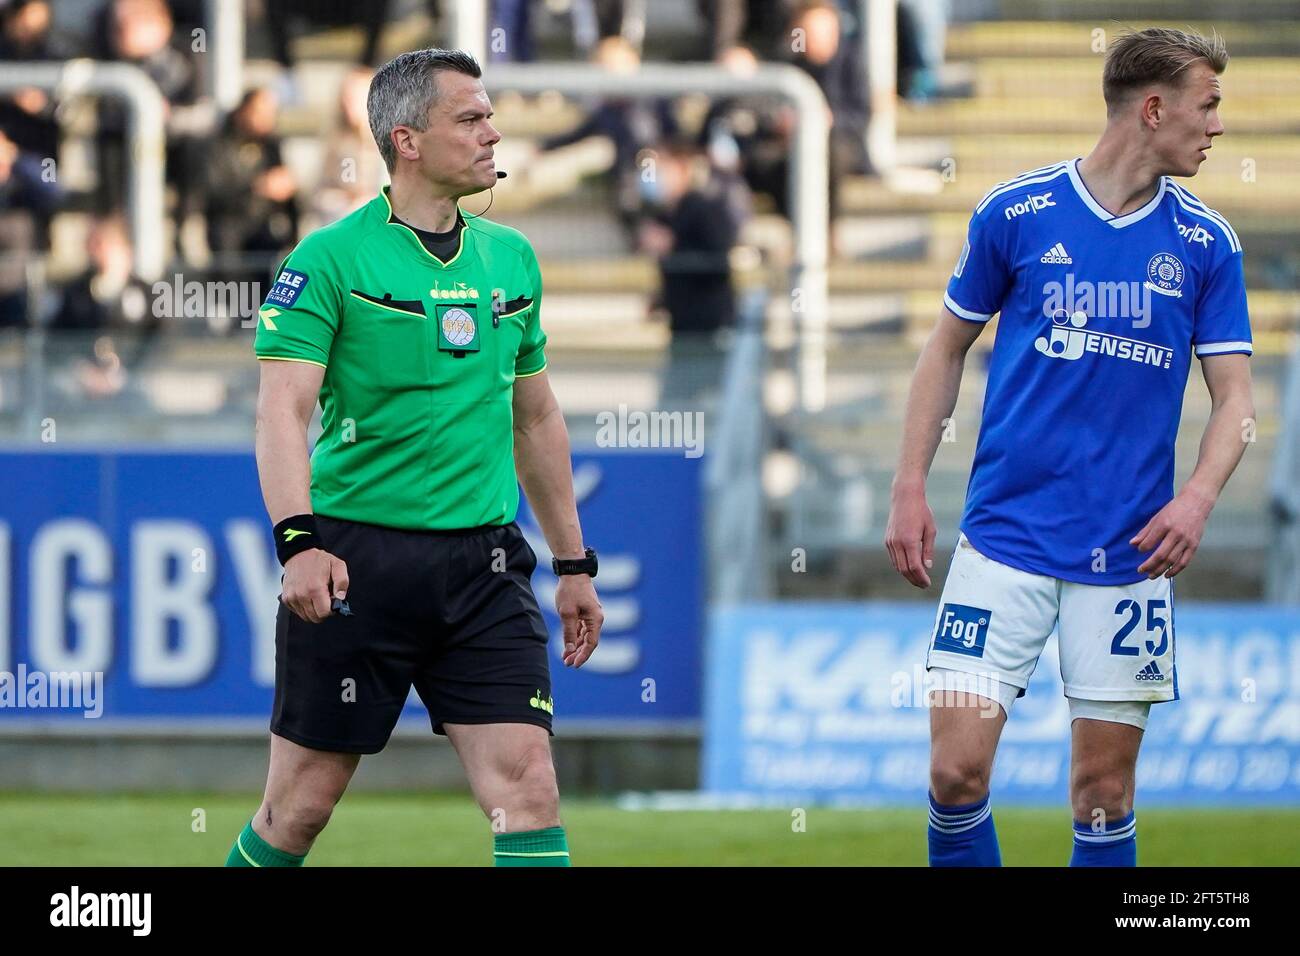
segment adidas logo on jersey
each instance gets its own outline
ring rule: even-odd
[[[1165,676],[1159,669],[1154,660],[1152,660],[1135,675],[1135,679],[1141,681],[1162,681],[1167,680]]]
[[[1040,262],[1048,264],[1073,264],[1073,259],[1068,254],[1062,244],[1058,242],[1040,259]]]

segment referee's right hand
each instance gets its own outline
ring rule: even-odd
[[[304,620],[314,624],[320,623],[332,614],[331,607],[333,597],[345,598],[349,583],[347,568],[343,560],[321,549],[310,549],[293,556],[285,565],[281,599],[290,610]]]

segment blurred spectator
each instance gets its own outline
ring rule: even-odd
[[[517,62],[532,62],[536,57],[535,45],[532,32],[531,13],[532,5],[531,0],[491,0],[490,19],[489,60],[494,63]],[[497,42],[496,30],[501,30],[502,43]]]
[[[224,278],[245,281],[257,281],[275,268],[273,260],[295,240],[298,232],[297,184],[291,170],[283,163],[280,140],[275,133],[278,104],[269,88],[249,90],[229,117],[208,159],[207,217],[209,246],[215,256],[238,260],[230,269],[218,261],[217,270]]]
[[[616,150],[612,173],[618,215],[630,237],[634,234],[640,207],[638,153],[653,144],[678,133],[670,101],[660,98],[610,98],[599,102],[580,125],[573,130],[543,140],[539,148],[544,152],[570,145],[591,136],[603,136],[610,140]],[[613,72],[634,72],[640,67],[640,56],[632,45],[622,37],[607,37],[597,46],[593,58],[595,64]]]
[[[97,221],[88,233],[86,251],[90,265],[86,272],[66,283],[60,291],[59,303],[51,321],[51,331],[57,334],[52,347],[53,359],[70,361],[77,386],[87,397],[102,398],[118,394],[124,387],[131,372],[154,343],[162,322],[154,313],[150,286],[135,274],[133,250],[124,220],[112,215]]]
[[[662,285],[659,304],[667,311],[674,331],[712,331],[734,323],[735,305],[728,254],[735,243],[741,223],[734,197],[725,181],[713,171],[697,145],[673,139],[657,148],[651,174],[641,177],[642,194],[650,214],[639,230],[642,250],[659,258]]]
[[[65,283],[61,290],[59,305],[51,321],[54,330],[111,331],[126,329],[152,333],[159,325],[150,308],[150,286],[134,273],[134,254],[125,222],[119,216],[101,218],[92,227],[87,238],[86,249],[89,266],[83,274]]]
[[[645,29],[646,0],[570,0],[570,6],[575,44],[580,52],[589,56],[604,41],[611,38],[621,38],[640,56],[643,44]]]
[[[828,196],[832,226],[840,212],[840,185],[847,175],[870,175],[873,171],[865,144],[869,110],[860,42],[841,43],[841,11],[831,0],[804,0],[795,7],[784,36],[788,37],[789,50],[785,57],[809,74],[818,84],[827,100],[827,120],[831,128],[828,144]],[[794,107],[770,95],[716,100],[706,116],[701,139],[715,152],[723,141],[735,144],[727,149],[741,156],[740,171],[752,191],[770,196],[780,214],[790,217],[789,162],[798,115]],[[742,74],[757,67],[757,57],[745,47],[733,45],[723,48],[718,63]]]
[[[51,13],[48,0],[0,0],[0,56],[7,60],[41,60],[49,58],[44,55],[52,41],[51,30]]]
[[[778,212],[788,217],[791,209],[788,193],[788,165],[798,113],[790,104],[769,94],[721,99],[713,101],[702,125],[701,140],[719,165],[728,166],[718,155],[724,153],[736,157],[732,164],[744,179],[750,191],[770,197]],[[718,63],[743,76],[757,68],[758,61],[753,52],[744,46],[731,46],[724,51]]]
[[[736,299],[731,278],[730,253],[737,240],[744,213],[734,191],[736,181],[715,173],[697,145],[675,139],[657,149],[651,174],[641,178],[642,192],[651,215],[640,225],[640,250],[659,259],[662,286],[656,305],[667,312],[672,337],[661,402],[666,406],[694,401],[702,390],[716,384],[721,355],[713,333],[736,324]]]
[[[69,41],[52,33],[50,4],[44,0],[13,0],[7,4],[0,3],[0,62],[29,61],[62,61],[75,55],[76,51]],[[43,157],[56,157],[59,140],[59,125],[54,115],[55,103],[46,91],[35,87],[22,89],[0,96],[0,128],[21,150]]]
[[[378,50],[383,28],[389,16],[390,0],[365,0],[364,4],[350,0],[265,0],[266,22],[276,59],[288,70],[296,64],[291,42],[294,28],[304,23],[311,27],[360,26],[364,31],[364,43],[356,64],[373,67],[377,65]]]
[[[322,173],[312,201],[312,210],[321,225],[332,222],[353,211],[374,198],[383,179],[383,161],[375,147],[368,120],[367,99],[372,72],[367,68],[352,69],[344,78],[339,89],[339,111],[334,130],[330,135],[322,166]]]
[[[175,26],[169,7],[163,0],[110,0],[101,12],[101,55],[103,59],[130,63],[143,69],[159,87],[170,108],[179,104],[192,102],[197,96],[198,72],[192,59],[181,47],[173,45]]]
[[[945,56],[946,30],[950,12],[950,0],[898,0],[898,89],[903,96],[914,101],[923,101],[933,98],[939,89],[939,71]]]
[[[721,62],[732,48],[740,47],[756,52],[761,59],[787,59],[790,49],[789,24],[797,5],[797,0],[696,0],[697,10],[705,22],[709,41],[708,55],[711,59]]]
[[[58,205],[60,194],[58,186],[42,177],[41,158],[21,153],[16,144],[0,130],[0,326],[18,326],[26,324],[28,291],[27,274],[28,264],[46,244],[43,239],[46,224]]]
[[[176,188],[178,220],[199,207],[203,155],[215,114],[211,102],[201,97],[199,72],[189,49],[173,45],[174,25],[169,8],[162,0],[110,0],[101,13],[102,58],[137,65],[156,83],[164,99],[164,117],[167,139],[167,182]],[[104,212],[120,209],[124,196],[126,176],[125,132],[128,108],[116,98],[107,98],[100,103],[98,143],[101,161],[98,192]]]
[[[590,58],[606,39],[618,38],[627,42],[639,54],[642,48],[645,31],[646,0],[549,0],[544,6],[544,12],[567,17],[571,31],[576,58]],[[533,62],[536,58],[536,45],[533,33],[534,16],[543,5],[535,0],[490,0],[490,29],[494,33],[489,37],[488,49],[490,62]],[[497,42],[498,36],[505,40],[503,45]]]
[[[208,8],[212,0],[165,0],[174,22],[174,28],[178,36],[188,38],[193,36],[192,31],[196,29],[202,29],[206,31],[210,24]]]
[[[869,108],[860,44],[841,43],[841,12],[832,0],[804,0],[791,21],[791,31],[802,31],[794,35],[803,42],[794,49],[794,63],[806,71],[818,84],[827,100],[831,127],[829,176],[831,217],[836,218],[839,212],[839,184],[843,177],[853,174],[869,174],[871,169],[865,145]]]

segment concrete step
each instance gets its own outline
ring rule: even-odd
[[[977,99],[949,100],[923,105],[899,103],[898,131],[901,136],[928,136],[962,134],[996,137],[1004,132],[1047,133],[1090,132],[1097,136],[1105,125],[1105,111],[1100,90],[1100,67],[1093,63],[1091,84],[1084,93],[1061,95],[1049,102],[1043,97],[1024,97],[1013,91],[999,96],[983,96]],[[1300,133],[1300,99],[1276,87],[1234,100],[1231,82],[1225,73],[1225,125],[1231,117],[1232,131],[1240,133]],[[1022,80],[1021,86],[1034,85]]]
[[[1113,40],[1118,32],[1114,24],[1080,18],[1078,22],[989,20],[977,22],[953,24],[947,33],[946,54],[950,60],[973,60],[1003,57],[1076,57],[1096,63],[1099,55],[1094,48],[1097,38],[1095,31],[1104,30],[1104,38]],[[1180,18],[1180,27],[1194,29],[1206,35],[1214,28],[1223,36],[1234,61],[1245,56],[1273,56],[1300,52],[1300,23],[1294,19],[1270,21],[1232,22],[1211,21],[1187,23]],[[1124,23],[1137,29],[1163,24],[1156,21],[1124,17]]]
[[[1258,177],[1252,182],[1243,181],[1241,168],[1214,160],[1215,165],[1188,182],[1194,193],[1207,205],[1223,214],[1239,230],[1249,221],[1263,231],[1272,232],[1266,220],[1282,218],[1284,222],[1288,214],[1300,214],[1300,172],[1269,171],[1265,189]],[[932,191],[901,192],[879,179],[862,177],[847,177],[842,184],[843,208],[849,212],[896,215],[927,211],[969,213],[997,182],[1006,181],[1026,170],[1018,165],[1003,172],[974,176],[958,175],[953,182],[943,182],[937,176]]]
[[[943,216],[928,237],[934,250],[925,256],[899,260],[888,259],[832,260],[829,269],[830,291],[843,293],[892,292],[945,288],[965,234],[967,212],[952,212]],[[659,286],[659,269],[654,259],[640,255],[542,259],[542,269],[548,291],[585,291],[592,294],[635,291],[650,292]],[[1265,288],[1268,277],[1262,268],[1257,272],[1247,272],[1248,286]],[[748,287],[760,279],[770,280],[778,278],[760,273],[737,275],[737,283]],[[1250,232],[1238,230],[1248,249],[1253,249]],[[1248,256],[1248,269],[1262,265]],[[1287,233],[1277,240],[1278,248],[1284,248]]]
[[[558,259],[581,256],[628,255],[635,252],[619,221],[605,208],[558,208],[550,204],[544,208],[512,212],[499,220],[522,231],[528,238],[540,260]],[[489,216],[496,212],[494,207]]]
[[[996,135],[953,135],[942,142],[956,166],[948,166],[958,177],[965,175],[996,176],[990,183],[1002,181],[1017,173],[1038,168],[1069,157],[1086,155],[1096,142],[1097,135],[1083,132],[1058,134],[1008,131]],[[1194,191],[1201,176],[1250,173],[1265,186],[1271,173],[1300,173],[1300,132],[1288,134],[1233,133],[1230,116],[1224,118],[1230,133],[1216,139],[1198,176],[1183,182]]]
[[[1190,21],[1202,21],[1225,25],[1229,22],[1294,19],[1295,15],[1295,0],[1252,0],[1237,4],[1225,3],[1221,0],[999,0],[998,7],[1002,19],[1008,21],[1028,20],[1119,21],[1123,23],[1157,21],[1182,25]]]
[[[903,216],[844,215],[836,226],[840,239],[841,262],[834,263],[833,268],[851,269],[860,265],[881,267],[888,263],[889,269],[910,262],[927,261],[933,265],[934,275],[946,281],[946,274],[959,255],[967,234],[970,211],[950,211]],[[1245,264],[1248,288],[1264,288],[1293,284],[1289,276],[1300,269],[1300,247],[1297,243],[1298,228],[1286,218],[1262,214],[1249,214],[1233,221],[1233,226],[1248,252]],[[889,246],[871,238],[877,228],[895,238],[895,244]]]
[[[1234,214],[1231,222],[1246,251],[1245,270],[1248,289],[1292,286],[1300,269],[1300,246],[1297,242],[1298,229],[1289,218],[1270,215],[1263,211]],[[958,257],[967,235],[969,211],[951,211],[931,214],[926,245],[910,258],[933,261],[936,272],[949,270]],[[882,260],[865,257],[865,265],[879,264]]]
[[[1101,77],[1100,57],[1089,60],[1035,57],[980,59],[976,65],[975,91],[978,97],[1016,97],[1028,101],[1047,99],[1058,103],[1063,98],[1093,95],[1100,101]],[[1287,89],[1296,89],[1300,84],[1300,60],[1288,57],[1259,57],[1233,60],[1223,78],[1225,107],[1234,97],[1243,100],[1259,96],[1276,95]]]
[[[297,102],[282,102],[278,127],[283,135],[323,135],[333,128],[337,114],[338,94],[341,82],[352,67],[347,60],[305,60],[296,65],[292,75],[292,90],[297,96]],[[556,94],[545,94],[526,97],[510,91],[497,93],[491,87],[489,74],[488,91],[493,100],[494,122],[505,138],[512,136],[534,138],[555,134],[576,126],[587,113],[584,104]],[[282,67],[273,60],[256,59],[245,62],[244,79],[247,88],[266,86],[281,92],[288,90]]]

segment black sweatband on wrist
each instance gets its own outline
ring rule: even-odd
[[[288,517],[274,526],[274,536],[278,560],[283,567],[294,556],[304,551],[321,547],[315,516],[309,513]]]

